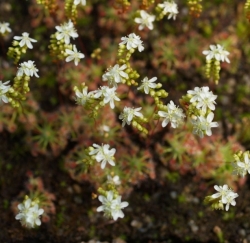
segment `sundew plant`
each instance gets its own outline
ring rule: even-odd
[[[10,222],[21,231],[23,239],[47,228],[56,229],[63,228],[63,237],[69,237],[66,242],[81,242],[92,239],[118,238],[122,240],[142,239],[166,240],[173,236],[186,241],[192,240],[199,227],[194,222],[213,212],[219,220],[231,220],[239,210],[245,211],[250,204],[240,203],[250,167],[250,135],[246,127],[249,121],[249,72],[246,67],[249,61],[249,25],[250,1],[154,0],[113,0],[109,1],[95,0],[12,0],[0,2],[0,40],[1,46],[0,69],[0,103],[1,161],[0,170],[2,174],[1,185],[3,209],[12,215]],[[138,239],[138,235],[154,227],[161,210],[167,212],[175,207],[171,201],[175,198],[180,204],[189,201],[194,197],[199,208],[198,216],[188,222],[191,234],[175,231],[181,218],[177,215],[167,220],[166,227],[163,219],[154,233]],[[157,211],[149,217],[139,208],[136,192],[145,183],[155,183],[164,191],[152,196],[146,188],[139,198],[145,202],[152,202],[166,193],[171,195],[154,203]],[[224,235],[220,227],[214,223],[211,238],[224,243]],[[107,234],[99,231],[111,224],[119,233]],[[71,207],[74,212],[82,212],[89,225],[82,224],[81,213],[71,213]],[[185,179],[196,185],[190,190],[185,185]],[[208,235],[196,239],[206,242]],[[167,192],[168,187],[177,189],[179,196],[174,190]],[[171,232],[166,230],[171,224]]]

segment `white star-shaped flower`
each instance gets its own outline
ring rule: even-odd
[[[182,109],[176,106],[173,101],[169,101],[171,102],[167,105],[167,111],[158,111],[158,114],[159,116],[164,118],[162,123],[162,127],[166,127],[169,122],[171,123],[171,127],[176,128],[181,124],[183,123],[183,118],[184,120],[185,116]]]
[[[116,87],[112,87],[114,88],[109,88],[105,89],[105,92],[103,94],[104,98],[103,100],[105,104],[110,103],[111,110],[112,108],[113,110],[115,106],[114,103],[115,99],[116,101],[120,101],[121,100],[117,97],[116,92]]]
[[[68,53],[67,59],[66,57],[66,62],[70,62],[70,61],[74,60],[75,65],[77,66],[80,60],[81,59],[85,57],[85,55],[80,52],[78,52],[75,45],[73,45],[73,51],[69,49],[66,49],[65,51],[67,55]]]
[[[108,85],[111,86],[117,87],[117,84],[122,82],[124,78],[125,79],[128,79],[128,74],[122,70],[125,70],[127,67],[127,65],[125,64],[120,67],[117,63],[114,67],[110,67],[104,75],[103,73],[102,80],[104,81],[108,81]]]
[[[54,27],[57,29],[56,38],[58,40],[64,39],[65,44],[69,44],[70,42],[70,38],[74,38],[73,39],[78,37],[78,35],[71,20],[69,20],[68,23],[65,23],[59,26]]]
[[[4,35],[7,33],[11,33],[12,30],[9,28],[9,23],[5,22],[0,22],[0,32],[3,36]]]
[[[36,40],[29,37],[29,33],[25,32],[21,34],[23,35],[21,36],[15,36],[14,39],[16,40],[20,40],[19,45],[21,47],[26,46],[31,49],[33,49],[33,44],[32,46],[31,42],[37,42]]]
[[[178,7],[176,3],[172,1],[170,2],[166,2],[166,1],[161,4],[158,4],[159,7],[163,9],[163,12],[165,15],[168,14],[168,19],[169,19],[173,18],[175,21],[176,17],[177,13],[178,15]]]
[[[145,77],[141,82],[142,82],[141,86],[140,86],[136,89],[140,90],[144,89],[145,94],[149,94],[149,90],[151,89],[155,89],[157,85],[158,84],[153,83],[157,80],[157,77],[154,77],[150,79],[147,78],[149,77]]]
[[[216,122],[212,122],[212,121],[214,117],[214,113],[210,112],[207,116],[208,117],[200,116],[199,116],[195,119],[197,120],[192,120],[193,128],[193,132],[194,134],[198,134],[202,139],[204,135],[204,133],[209,136],[213,135],[212,134],[211,128],[213,127],[217,127],[220,125]]]
[[[141,9],[140,14],[141,18],[135,18],[135,22],[139,24],[139,30],[145,29],[143,28],[146,27],[151,30],[153,29],[153,23],[155,19],[155,16],[153,15],[148,14],[146,11],[142,10]]]
[[[90,99],[92,98],[95,92],[92,92],[94,91],[88,93],[88,87],[85,86],[82,91],[83,92],[81,92],[77,90],[75,91],[76,97],[76,99],[75,99],[77,103],[77,104],[82,105],[84,106],[89,100]]]
[[[133,33],[132,33],[127,36],[129,37],[123,37],[121,38],[122,42],[118,44],[121,45],[126,45],[127,50],[135,49],[138,48],[139,52],[143,51],[144,49],[143,45],[142,44],[142,40],[141,42],[140,37]]]
[[[131,123],[131,122],[135,116],[143,118],[142,117],[144,116],[139,112],[142,108],[141,107],[137,108],[124,107],[124,108],[123,112],[119,115],[119,119],[123,120],[122,121],[122,124],[123,128],[126,124],[130,125]]]
[[[106,165],[107,161],[110,165],[114,166],[115,164],[114,159],[114,155],[116,151],[115,147],[109,150],[110,145],[108,144],[101,145],[101,146],[97,144],[93,144],[93,148],[94,147],[96,148],[92,150],[89,153],[89,155],[95,155],[95,158],[97,162],[101,162],[101,168],[104,169]]]

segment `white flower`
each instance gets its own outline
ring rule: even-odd
[[[235,175],[239,175],[243,177],[247,174],[247,171],[243,168],[238,166],[237,163],[233,162],[231,164],[233,168],[233,170],[232,174]]]
[[[104,75],[103,73],[102,80],[104,81],[108,81],[108,85],[111,86],[117,87],[117,83],[123,82],[121,81],[124,79],[128,79],[128,74],[122,70],[125,70],[127,67],[127,65],[125,64],[120,67],[117,63],[114,67],[112,67],[108,68],[108,70]]]
[[[230,191],[227,193],[228,194],[223,197],[222,198],[221,202],[224,204],[226,204],[225,210],[228,211],[230,205],[235,206],[236,204],[235,198],[238,197],[238,194],[233,192],[234,191]]]
[[[80,60],[81,59],[85,57],[85,55],[80,52],[78,52],[75,45],[73,45],[73,51],[69,49],[66,49],[65,51],[67,55],[68,53],[67,59],[66,57],[66,62],[68,62],[74,60],[75,65],[77,66]]]
[[[88,87],[84,87],[82,91],[82,94],[81,92],[77,90],[75,91],[76,97],[76,98],[75,101],[76,99],[77,104],[81,105],[85,105],[92,96],[93,96],[94,92],[89,92],[88,94]]]
[[[214,188],[217,192],[218,190],[218,192],[212,195],[212,198],[217,198],[221,197],[223,199],[228,194],[229,190],[229,189],[228,185],[225,185],[221,186],[215,185]]]
[[[215,110],[215,104],[216,104],[215,100],[217,97],[217,95],[214,95],[212,91],[209,91],[209,87],[205,86],[206,87],[198,88],[200,87],[195,87],[194,90],[190,90],[186,92],[192,96],[190,100],[191,103],[196,103],[196,108],[198,108],[198,109],[202,108],[202,111],[205,115],[208,107],[210,110]]]
[[[117,176],[117,175],[113,177],[109,175],[107,177],[108,183],[116,185],[120,185],[121,183],[119,176]]]
[[[78,37],[78,35],[71,20],[70,19],[68,23],[65,23],[59,26],[56,26],[56,28],[58,32],[56,34],[56,39],[59,40],[64,39],[65,44],[69,44],[70,42],[70,38],[71,36],[74,40],[74,38]]]
[[[44,210],[40,208],[39,208],[38,204],[35,204],[34,206],[29,209],[29,215],[28,213],[27,221],[32,228],[36,226],[40,226],[41,224],[40,216],[43,214]]]
[[[214,188],[218,192],[210,196],[215,199],[217,198],[221,200],[218,201],[226,205],[225,210],[228,211],[230,205],[235,206],[236,204],[235,198],[238,197],[238,194],[233,192],[234,191],[227,186],[229,185],[225,185],[221,186],[215,185]]]
[[[133,120],[134,116],[140,117],[144,117],[143,116],[139,111],[143,108],[139,107],[140,108],[134,108],[124,107],[124,108],[123,112],[119,115],[119,119],[123,120],[122,121],[122,124],[123,128],[126,124],[130,125],[132,120]]]
[[[97,208],[97,212],[99,212],[103,211],[105,216],[109,218],[112,217],[112,207],[111,207],[114,202],[113,196],[114,196],[112,191],[108,191],[106,197],[102,195],[101,195],[98,197],[99,201],[103,204]]]
[[[169,19],[173,18],[175,21],[176,17],[177,13],[178,15],[178,7],[176,3],[172,1],[170,2],[166,2],[166,1],[161,4],[158,4],[159,7],[163,9],[163,11],[164,15],[168,14],[168,19]]]
[[[212,121],[214,117],[214,113],[210,112],[207,116],[206,118],[203,116],[199,116],[195,119],[197,120],[192,120],[193,126],[193,132],[194,134],[198,134],[202,139],[204,135],[204,133],[209,136],[213,135],[212,134],[211,128],[213,127],[217,127],[219,126],[217,122],[212,122]]]
[[[212,91],[209,92],[209,88],[207,87],[202,87],[202,92],[200,94],[200,98],[197,103],[196,108],[200,109],[201,108],[202,108],[202,112],[205,114],[208,107],[211,110],[215,110],[215,105],[213,104],[216,104],[215,100],[217,97],[217,95],[214,95]]]
[[[114,198],[114,195],[112,191],[108,191],[106,197],[101,195],[98,197],[99,201],[103,204],[101,206],[97,208],[97,212],[99,212],[103,211],[105,216],[111,218],[109,217],[113,217],[114,220],[117,220],[119,217],[122,218],[124,217],[124,213],[121,210],[129,205],[128,202],[121,202],[121,196],[119,196],[116,198]]]
[[[157,77],[154,77],[149,80],[148,81],[148,77],[145,77],[142,81],[142,82],[141,86],[137,88],[139,90],[144,89],[144,92],[147,94],[149,94],[149,90],[150,88],[152,89],[156,88],[157,84],[153,83],[157,80]]]
[[[115,99],[116,101],[120,101],[120,100],[116,95],[116,87],[112,87],[114,88],[109,88],[105,89],[103,102],[106,103],[104,104],[110,103],[111,110],[112,108],[113,110],[115,106],[114,103]]]
[[[2,82],[1,80],[0,83],[0,104],[2,104],[2,102],[7,103],[9,102],[8,98],[5,94],[9,91],[10,87],[10,85],[6,85],[11,81],[7,81],[3,83]]]
[[[122,218],[124,217],[124,213],[120,210],[128,206],[129,205],[128,202],[121,202],[121,196],[118,196],[113,202],[111,206],[111,213],[114,220],[117,220],[119,217]]]
[[[101,146],[97,144],[93,144],[93,147],[97,148],[89,152],[89,155],[95,155],[95,160],[96,158],[97,162],[101,162],[101,168],[104,169],[106,165],[107,161],[110,165],[114,166],[115,164],[114,159],[114,155],[116,151],[115,147],[109,150],[110,145],[108,144],[101,145]]]
[[[126,45],[127,50],[135,49],[138,48],[139,52],[143,51],[144,49],[143,45],[142,44],[142,40],[141,42],[140,37],[133,33],[132,33],[127,36],[129,37],[123,37],[121,38],[122,42],[118,44],[121,45]]]
[[[142,10],[140,12],[141,18],[135,18],[135,22],[141,25],[139,25],[139,30],[145,29],[143,28],[146,27],[151,30],[153,29],[153,23],[155,19],[155,16],[153,15],[148,14],[146,11]]]
[[[183,118],[184,120],[185,116],[182,109],[176,106],[173,101],[169,101],[171,102],[167,105],[167,111],[158,111],[158,115],[165,118],[162,123],[162,127],[166,127],[169,122],[171,123],[171,127],[176,128],[182,123],[183,123]]]
[[[19,45],[21,47],[26,46],[31,49],[33,48],[33,44],[32,46],[31,42],[37,42],[36,40],[29,37],[29,33],[25,32],[21,34],[23,35],[21,36],[15,36],[14,39],[16,40],[20,40]]]
[[[34,74],[37,77],[39,77],[37,73],[38,71],[39,70],[35,67],[34,62],[34,61],[29,60],[28,62],[24,62],[20,64],[20,68],[19,66],[17,73],[17,76],[23,76],[24,73],[27,76],[33,77]]]
[[[74,5],[77,5],[81,3],[81,4],[85,6],[86,4],[86,0],[74,0]]]
[[[9,23],[5,22],[0,22],[0,33],[3,35],[7,33],[11,33],[12,30],[9,28]]]
[[[222,62],[226,61],[226,62],[230,63],[230,61],[227,56],[230,54],[228,51],[224,50],[224,49],[221,45],[217,44],[217,48],[215,45],[210,45],[210,49],[212,50],[206,50],[202,52],[205,56],[206,54],[206,59],[209,60],[213,59],[213,58],[217,60],[218,61],[222,61]]]
[[[244,155],[244,162],[238,161],[237,162],[237,166],[243,169],[245,173],[244,173],[243,177],[247,172],[250,174],[250,162],[249,158],[248,153],[245,152]]]
[[[25,199],[24,202],[18,205],[19,213],[15,216],[16,220],[20,220],[22,225],[23,225],[28,228],[34,228],[36,225],[39,226],[41,225],[40,216],[43,214],[44,210],[40,208],[39,207],[37,203],[33,202],[28,198],[29,199]]]

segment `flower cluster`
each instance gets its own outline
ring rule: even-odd
[[[190,103],[193,104],[197,109],[201,109],[203,114],[207,114],[206,113],[208,109],[213,110],[215,110],[215,104],[216,104],[215,100],[217,97],[217,95],[214,95],[212,91],[209,91],[209,87],[205,86],[206,87],[198,88],[200,87],[195,87],[194,90],[190,90],[186,92],[191,96]]]
[[[210,45],[210,50],[206,50],[202,52],[205,56],[206,54],[206,60],[210,60],[215,59],[218,61],[224,62],[225,61],[229,63],[230,63],[230,61],[227,56],[231,53],[223,49],[225,48],[220,45],[218,43],[216,47],[216,45]]]
[[[101,146],[97,144],[93,144],[93,148],[92,146],[91,149],[89,153],[89,155],[93,156],[93,154],[97,162],[101,162],[101,168],[104,169],[106,165],[107,161],[110,165],[115,166],[115,164],[114,159],[115,161],[114,155],[116,151],[116,149],[115,148],[109,149],[110,147],[110,145],[108,144],[101,145]]]
[[[159,116],[164,118],[162,123],[162,127],[168,126],[166,125],[169,123],[171,123],[171,127],[176,128],[181,124],[182,124],[185,117],[185,114],[184,114],[182,109],[176,106],[173,101],[169,101],[171,102],[166,106],[162,106],[163,111],[158,111],[158,114]]]
[[[218,123],[216,122],[212,122],[214,115],[213,111],[215,110],[215,107],[217,95],[214,95],[212,91],[209,90],[209,87],[205,86],[200,88],[196,87],[192,90],[187,91],[187,95],[183,96],[180,102],[185,109],[187,114],[191,119],[191,121],[193,125],[193,132],[194,134],[198,134],[202,139],[204,135],[205,134],[211,137],[212,133],[211,128],[214,127],[218,127]]]
[[[224,62],[225,61],[228,63],[230,63],[230,61],[227,56],[230,54],[228,51],[224,50],[224,49],[221,45],[217,44],[217,46],[213,45],[210,45],[210,50],[207,50],[203,51],[203,54],[206,55],[206,68],[205,73],[208,78],[213,78],[216,84],[218,83],[219,78],[220,66],[220,62]]]
[[[225,210],[228,211],[230,206],[230,205],[235,206],[236,204],[235,198],[239,197],[238,196],[238,194],[236,193],[226,185],[221,186],[215,185],[214,188],[218,192],[210,196],[207,196],[204,201],[206,202],[204,203],[209,203],[213,204],[210,206],[214,209],[219,209],[224,210],[224,204],[225,206]]]
[[[173,1],[165,1],[162,3],[158,4],[156,10],[158,10],[160,12],[158,18],[157,16],[157,20],[163,19],[164,15],[168,15],[168,19],[169,19],[173,18],[175,21],[176,17],[177,13],[178,15],[178,8],[177,4]]]
[[[44,210],[40,208],[37,201],[33,201],[29,198],[26,196],[25,200],[20,204],[18,205],[19,213],[15,216],[16,220],[20,220],[21,224],[26,227],[29,228],[33,228],[36,226],[40,226],[41,224],[40,216],[43,214]]]
[[[20,77],[24,75],[31,77],[33,77],[34,74],[35,77],[39,77],[37,73],[38,71],[39,70],[35,67],[34,62],[34,61],[29,60],[28,62],[24,62],[20,64],[20,68],[19,66],[17,73],[17,76]]]
[[[85,57],[85,55],[78,51],[75,45],[70,44],[70,38],[74,39],[78,37],[78,35],[74,26],[73,22],[70,20],[69,21],[59,26],[55,27],[57,31],[55,34],[51,35],[51,43],[49,46],[50,52],[52,56],[60,60],[64,60],[64,58],[66,62],[69,62],[74,60],[74,64],[77,66],[80,60],[81,59]]]
[[[127,65],[125,64],[120,67],[117,63],[114,67],[110,67],[104,75],[103,73],[102,80],[104,81],[108,81],[108,85],[112,87],[112,86],[117,87],[117,83],[119,83],[123,82],[124,79],[128,79],[128,74],[125,72],[124,71],[127,67]]]
[[[233,174],[237,174],[242,176],[243,178],[248,172],[250,175],[250,166],[249,151],[245,151],[244,153],[241,151],[240,151],[234,155],[234,159],[235,159],[233,163],[232,164],[234,168],[233,173]]]
[[[105,216],[108,218],[112,218],[115,220],[119,219],[117,218],[122,218],[124,217],[124,213],[121,210],[129,205],[128,202],[121,202],[121,196],[114,195],[113,191],[107,191],[105,194],[107,195],[100,195],[98,198],[102,205],[97,208],[97,212],[99,212],[103,211]]]
[[[133,33],[129,34],[127,38],[126,36],[121,38],[122,42],[118,44],[121,45],[126,45],[127,50],[130,50],[138,48],[139,53],[140,52],[144,50],[144,48],[142,44],[142,42],[140,38],[141,37]]]

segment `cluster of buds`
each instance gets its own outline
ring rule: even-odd
[[[7,54],[10,58],[14,59],[14,63],[17,64],[20,59],[22,53],[25,54],[28,48],[31,49],[33,49],[33,46],[31,42],[37,42],[36,40],[29,37],[29,33],[25,32],[21,34],[23,35],[21,36],[15,36],[14,39],[13,44],[12,42],[13,47],[9,47]]]
[[[163,3],[159,3],[156,7],[155,9],[156,13],[156,20],[158,20],[158,21],[164,18],[164,16],[168,16],[168,20],[169,19],[173,18],[175,20],[178,13],[178,7],[176,3],[174,1],[170,0],[168,1],[164,1]]]
[[[125,12],[129,9],[130,5],[130,2],[127,0],[115,0],[113,5],[115,9],[121,10],[121,12]]]
[[[206,55],[206,65],[205,74],[207,78],[212,78],[217,85],[220,77],[219,74],[221,68],[220,66],[220,62],[224,62],[225,60],[227,63],[231,63],[230,62],[227,56],[229,55],[229,52],[225,50],[224,49],[221,45],[217,44],[217,46],[214,45],[210,45],[210,50],[207,50],[203,51],[203,54]]]
[[[74,24],[76,24],[77,12],[77,7],[79,4],[84,5],[86,5],[86,0],[66,0],[65,3],[65,8],[66,16],[74,22]]]
[[[250,22],[250,0],[247,0],[244,6],[244,8],[246,13],[246,17]]]
[[[67,62],[74,60],[75,65],[79,65],[78,64],[80,60],[81,59],[85,57],[82,53],[78,52],[76,46],[71,44],[70,43],[70,38],[74,38],[73,39],[78,37],[78,35],[71,20],[68,21],[68,22],[56,27],[57,32],[56,33],[51,35],[51,38],[49,47],[51,56],[56,59],[60,60],[64,60]]]
[[[45,9],[48,10],[50,14],[54,14],[57,8],[56,1],[57,0],[36,0],[37,2],[37,4],[39,4],[43,6],[44,6]]]
[[[151,5],[154,4],[155,0],[141,0],[140,9],[146,10],[146,9],[150,8]]]
[[[18,205],[19,213],[15,216],[16,220],[20,220],[21,224],[25,227],[29,228],[33,228],[37,226],[40,226],[41,224],[40,216],[44,213],[44,210],[40,208],[39,207],[39,201],[38,199],[32,200],[27,196],[25,196],[24,202]]]
[[[137,108],[124,107],[123,112],[119,115],[119,119],[123,120],[122,121],[122,126],[124,127],[127,123],[128,125],[132,124],[132,128],[133,127],[139,131],[140,131],[142,135],[146,135],[148,134],[148,130],[145,128],[144,124],[148,122],[148,119],[144,117],[142,113],[138,112],[142,109],[141,107]]]
[[[195,86],[194,90],[189,90],[185,96],[184,96],[180,99],[180,103],[185,110],[186,114],[190,118],[193,125],[193,133],[198,135],[202,138],[205,134],[211,137],[212,133],[211,128],[216,126],[217,128],[218,124],[217,122],[212,122],[214,115],[213,111],[215,110],[215,104],[216,104],[215,100],[217,97],[217,95],[214,95],[212,91],[209,91],[209,87],[205,86],[200,88]]]
[[[225,210],[228,211],[230,205],[235,206],[236,204],[235,198],[238,197],[238,194],[236,193],[230,188],[226,185],[221,186],[215,185],[214,188],[218,192],[210,196],[207,196],[204,201],[207,204],[211,204],[211,207],[214,209],[224,210],[224,204],[225,206]]]
[[[11,33],[12,30],[9,28],[9,23],[5,22],[0,22],[0,36],[4,37],[8,35],[10,33]]]
[[[201,16],[200,15],[202,11],[202,6],[201,4],[202,0],[188,0],[187,4],[188,4],[189,11],[190,15],[197,18]]]

